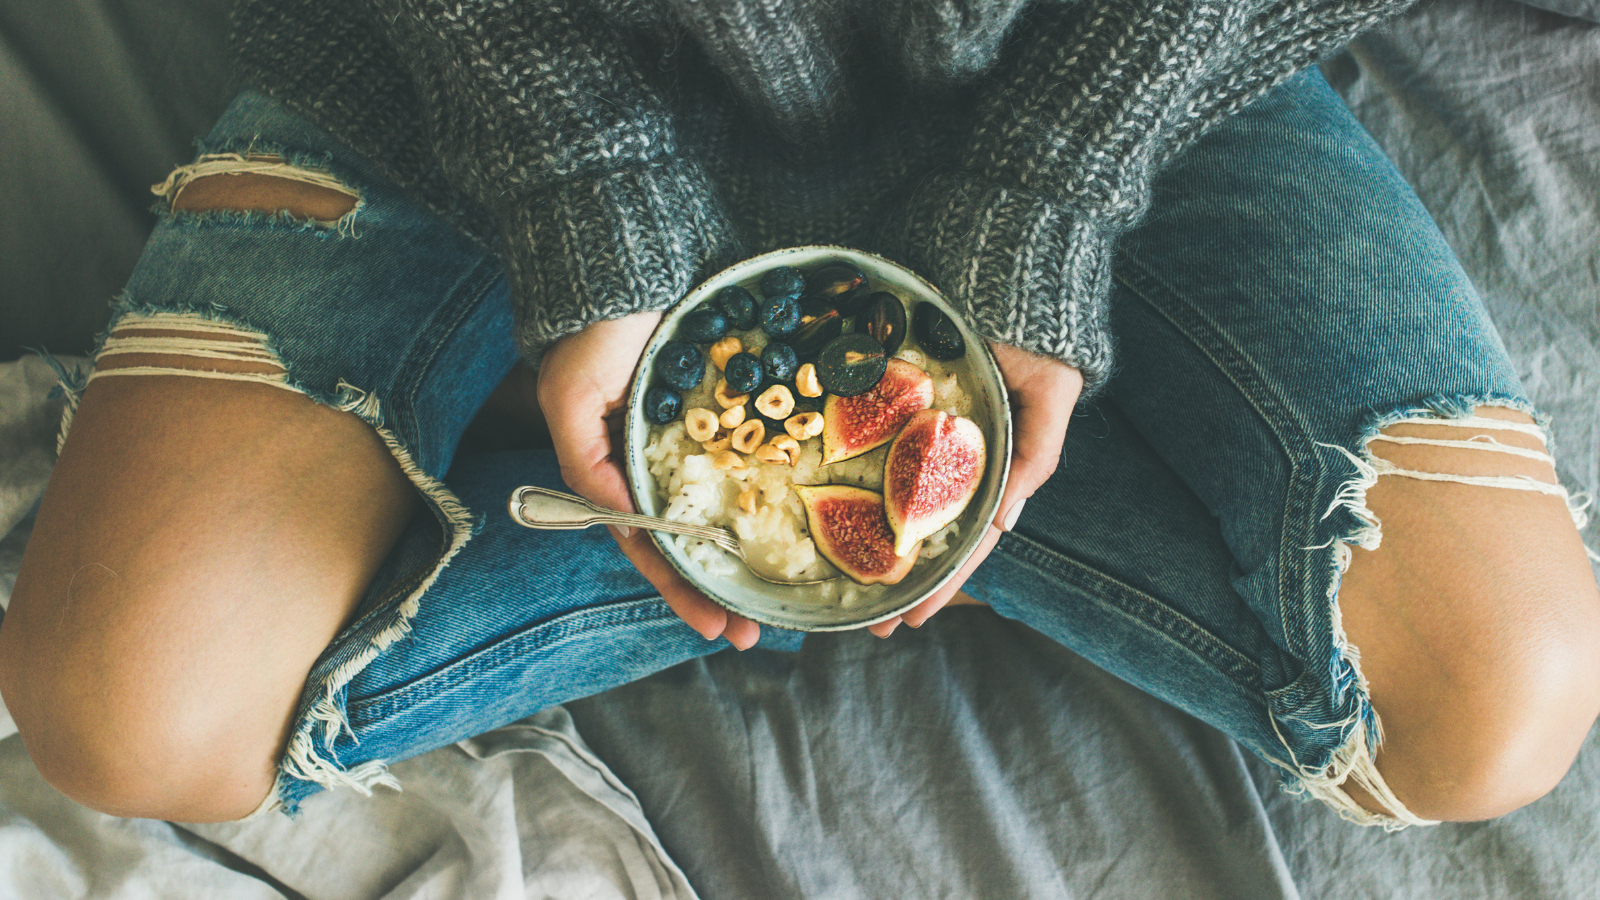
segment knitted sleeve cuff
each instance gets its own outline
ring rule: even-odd
[[[920,185],[897,235],[890,235],[890,248],[966,312],[975,329],[986,338],[1060,360],[1080,370],[1084,378],[1083,399],[1094,395],[1110,374],[1113,348],[1106,320],[1114,234],[1071,207],[965,173],[940,173]]]
[[[500,214],[501,234],[516,314],[516,339],[523,356],[536,366],[546,349],[557,340],[598,321],[667,308],[707,276],[735,260],[739,249],[733,232],[699,163],[681,159],[662,159],[645,166],[631,166],[546,187]]]

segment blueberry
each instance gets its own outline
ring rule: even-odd
[[[762,327],[769,336],[776,339],[782,339],[794,333],[800,326],[801,311],[796,299],[791,297],[777,297],[766,300],[761,307],[760,319]]]
[[[739,353],[729,358],[725,364],[724,375],[730,389],[739,393],[749,393],[759,388],[763,382],[763,372],[761,360],[749,353]]]
[[[681,391],[691,390],[700,384],[703,378],[705,365],[704,358],[700,350],[695,344],[682,341],[671,341],[662,347],[655,360],[655,370],[657,375],[670,386]]]
[[[760,284],[764,297],[770,300],[778,297],[799,298],[805,289],[806,279],[796,268],[781,266],[764,273]]]
[[[761,361],[768,380],[774,382],[784,382],[793,379],[798,367],[798,354],[790,345],[779,342],[771,342],[762,350]]]
[[[699,308],[685,315],[680,324],[679,337],[684,340],[699,343],[708,343],[718,340],[728,332],[730,324],[729,317],[719,310],[708,308]]]
[[[733,328],[741,331],[753,328],[756,323],[759,306],[752,294],[742,286],[731,285],[722,289],[715,295],[714,304],[728,316]]]
[[[646,418],[654,424],[664,425],[676,420],[682,406],[682,399],[679,393],[669,388],[657,385],[650,388],[646,393],[644,399],[644,411]]]

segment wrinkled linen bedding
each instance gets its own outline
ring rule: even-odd
[[[395,766],[404,793],[318,795],[297,823],[278,817],[240,824],[191,826],[114,819],[79,808],[42,783],[15,734],[0,740],[0,897],[419,897],[867,898],[939,896],[986,898],[1594,897],[1600,868],[1600,733],[1592,733],[1572,772],[1548,798],[1495,822],[1416,829],[1395,835],[1345,825],[1325,809],[1284,796],[1271,773],[1215,731],[1113,679],[1052,643],[981,608],[957,608],[886,643],[862,634],[814,635],[799,654],[719,654]],[[1327,65],[1331,80],[1417,188],[1476,282],[1535,401],[1553,415],[1562,477],[1575,491],[1600,488],[1600,75],[1600,31],[1591,0],[1538,0],[1568,16],[1501,0],[1451,0],[1427,5]],[[7,596],[48,469],[56,419],[45,365],[28,358],[0,366],[0,600]],[[1584,536],[1600,548],[1600,524]],[[11,47],[9,11],[0,22]]]

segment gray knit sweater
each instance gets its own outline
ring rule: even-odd
[[[1157,168],[1206,130],[1289,75],[1405,5],[1408,0],[1039,0],[294,0],[240,0],[235,11],[235,51],[243,79],[312,118],[504,260],[516,300],[519,345],[534,362],[553,341],[597,320],[666,307],[719,267],[770,248],[834,242],[895,257],[938,285],[987,337],[1061,359],[1084,372],[1087,396],[1105,380],[1112,360],[1106,312],[1112,242],[1143,215]]]

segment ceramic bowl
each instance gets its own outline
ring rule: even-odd
[[[987,463],[977,492],[959,520],[963,526],[947,551],[935,559],[920,562],[900,583],[873,590],[849,606],[825,599],[822,586],[782,586],[760,580],[742,567],[732,576],[711,575],[681,552],[669,534],[652,533],[655,542],[672,565],[708,597],[733,612],[764,625],[803,631],[832,631],[864,627],[900,615],[932,595],[951,578],[971,556],[997,511],[1007,478],[1012,450],[1011,420],[1005,387],[989,347],[932,285],[900,265],[870,253],[836,246],[806,246],[778,250],[737,263],[706,280],[666,313],[644,350],[631,387],[624,436],[627,475],[638,511],[658,517],[665,508],[644,455],[651,427],[643,412],[643,397],[652,382],[654,357],[675,335],[682,318],[728,285],[740,284],[760,300],[760,275],[781,264],[807,271],[833,259],[853,263],[868,275],[871,290],[889,290],[908,303],[908,313],[918,300],[933,303],[956,321],[966,342],[972,403],[971,418],[984,429]],[[707,378],[717,378],[716,369],[708,365]]]

